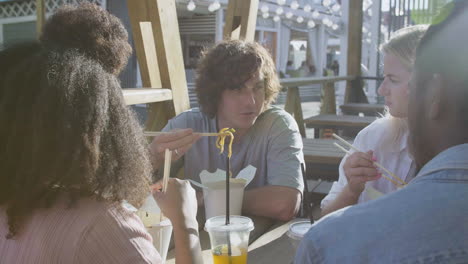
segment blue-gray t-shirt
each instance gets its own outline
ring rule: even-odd
[[[257,168],[256,175],[246,189],[270,185],[276,185],[290,187],[298,190],[302,193],[304,187],[300,163],[304,163],[302,139],[296,121],[289,114],[279,107],[270,107],[258,117],[254,124],[243,137],[240,142],[233,144],[233,153],[231,159],[231,172],[235,177],[241,169],[251,165]],[[202,137],[189,149],[184,158],[184,172],[186,178],[200,181],[199,175],[201,171],[206,170],[214,173],[218,168],[226,171],[226,154],[221,155],[216,145],[216,137]],[[175,129],[191,128],[196,132],[218,132],[216,118],[209,118],[196,107],[183,113],[170,120],[163,131],[169,131]]]

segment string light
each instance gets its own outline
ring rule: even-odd
[[[311,7],[309,4],[306,4],[303,9],[304,9],[305,12],[310,12],[312,8]]]
[[[269,15],[266,11],[266,13],[263,13],[262,16],[265,20],[266,19],[270,16]]]
[[[283,14],[284,11],[282,7],[278,7],[276,10],[276,14],[279,15]]]
[[[292,1],[290,5],[291,9],[295,10],[298,9],[299,5],[299,3],[295,0],[293,1]]]
[[[279,22],[280,21],[280,17],[277,15],[276,14],[273,18],[274,22]]]
[[[280,5],[284,5],[286,2],[286,0],[277,0],[277,4]]]
[[[315,23],[313,20],[309,20],[307,24],[308,27],[310,28],[314,28],[316,24]]]
[[[288,19],[292,18],[293,14],[292,12],[288,11],[285,15],[286,18]]]
[[[300,17],[297,17],[296,21],[298,22],[296,23],[300,23],[299,24],[303,22],[304,20],[305,19],[301,16],[299,16]]]
[[[261,12],[263,13],[267,13],[269,11],[269,7],[267,5],[263,5],[261,8]]]
[[[323,0],[323,6],[328,8],[331,4],[331,0]]]
[[[312,14],[313,19],[314,18],[318,18],[320,15],[320,13],[316,10],[314,10]]]
[[[187,5],[187,10],[189,11],[193,11],[196,7],[195,3],[191,0],[190,0],[188,4]]]
[[[339,4],[334,4],[336,5],[333,5],[331,9],[332,9],[333,12],[337,12],[340,11],[340,7],[341,8]]]

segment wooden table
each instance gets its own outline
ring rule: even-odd
[[[250,245],[248,249],[248,263],[291,264],[295,255],[295,250],[289,240],[287,233],[290,224],[299,221],[303,221],[307,219],[295,219],[285,223],[279,224],[274,226]],[[212,264],[213,260],[210,247],[210,243],[208,233],[204,231],[200,231],[200,239],[202,247],[202,251],[203,259],[205,264]],[[171,264],[175,263],[174,254],[173,250],[169,252],[166,262],[167,264]]]
[[[349,104],[344,104],[340,106],[340,108],[345,115],[359,115],[359,113],[363,113],[366,116],[379,116],[379,115],[384,113],[385,107],[385,105],[381,104],[377,104],[355,103],[347,103]]]
[[[319,129],[329,128],[330,129],[345,130],[360,131],[371,123],[376,120],[376,117],[364,116],[364,117],[353,115],[317,115],[303,120],[308,128],[314,128],[314,137],[319,139]]]

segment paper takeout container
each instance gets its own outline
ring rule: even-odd
[[[127,203],[123,206],[128,209],[134,211],[137,216],[141,219],[145,227],[152,238],[154,246],[160,255],[164,263],[166,259],[170,243],[173,228],[169,219],[165,218],[161,218],[161,211],[159,207],[154,199],[154,197],[150,194],[146,199],[144,203],[140,209],[137,209]]]
[[[210,173],[206,170],[201,172],[200,176],[201,184],[199,182],[196,186],[201,186],[203,191],[206,219],[216,216],[225,215],[226,213],[226,172],[219,169],[215,173]],[[236,178],[230,178],[230,196],[229,200],[230,204],[230,215],[241,215],[244,190],[247,185],[251,182],[255,175],[256,168],[250,165],[240,171]]]

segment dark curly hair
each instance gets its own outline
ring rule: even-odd
[[[152,170],[141,129],[134,115],[124,103],[120,85],[115,75],[108,73],[102,66],[76,50],[58,51],[45,48],[37,42],[8,48],[0,53],[0,167],[3,171],[0,175],[0,207],[5,210],[8,218],[9,231],[8,238],[15,236],[24,222],[37,209],[50,207],[61,197],[66,197],[72,207],[81,197],[93,197],[116,205],[124,199],[138,207],[150,190],[149,183]]]
[[[265,106],[271,104],[276,98],[281,87],[276,72],[275,65],[268,51],[258,43],[241,40],[228,40],[221,42],[205,52],[197,68],[196,91],[201,109],[207,115],[212,118],[216,115],[220,98],[222,93],[226,89],[238,89],[256,73],[260,71],[265,83]]]
[[[90,58],[99,62],[106,71],[117,75],[125,66],[132,51],[131,47],[128,42],[128,35],[126,30],[119,19],[98,6],[88,2],[83,2],[77,6],[65,5],[59,8],[56,13],[49,18],[44,26],[42,34],[40,38],[41,42],[48,46],[52,46],[57,49],[69,49],[73,48],[79,50]]]

